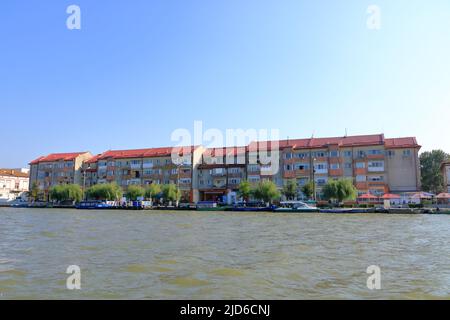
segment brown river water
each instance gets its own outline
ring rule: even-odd
[[[450,216],[365,214],[344,215],[340,214],[300,213],[286,214],[177,211],[84,211],[80,210],[0,208],[0,299],[450,299]],[[66,268],[71,265],[78,265],[81,271],[81,290],[67,290],[66,285]],[[381,271],[381,290],[368,290],[366,268],[371,265],[379,266]]]

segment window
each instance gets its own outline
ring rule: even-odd
[[[319,151],[312,154],[316,157],[326,157],[327,155],[327,153],[325,152]]]
[[[232,184],[239,184],[241,181],[241,179],[237,178],[231,178],[233,179],[229,179],[229,183]]]
[[[330,151],[330,157],[339,157],[339,151]]]
[[[343,153],[344,157],[352,157],[352,151],[344,151]]]
[[[368,179],[368,181],[375,182],[380,182],[384,180],[384,177],[382,176],[369,176]]]
[[[301,178],[297,180],[297,183],[299,186],[303,186],[308,183],[309,179],[307,178]]]
[[[314,179],[316,180],[316,184],[320,186],[323,185],[325,185],[327,181],[327,179],[325,178],[316,178],[318,179]]]
[[[236,174],[240,173],[240,169],[238,168],[230,168],[229,171],[229,173],[234,174]]]
[[[345,169],[351,169],[352,167],[352,163],[345,163],[344,166]]]
[[[358,153],[358,157],[362,158],[366,156],[366,155],[365,151],[361,150],[359,150]]]
[[[335,163],[331,164],[330,165],[330,169],[331,169],[335,170],[340,168],[339,164]]]
[[[370,155],[379,155],[383,154],[383,151],[378,149],[373,149],[375,150],[369,150],[368,153]]]
[[[395,151],[393,150],[388,150],[387,153],[388,156],[391,157],[395,156]]]
[[[295,170],[308,170],[310,166],[308,165],[310,164],[302,163],[298,163],[293,166],[295,166]]]
[[[306,158],[307,156],[307,154],[303,153],[300,153],[296,154],[296,157],[302,159]]]
[[[365,182],[367,178],[366,176],[361,175],[357,175],[356,178],[356,182]]]
[[[292,157],[292,153],[286,153],[285,155],[285,159],[291,159]]]
[[[408,150],[403,150],[403,156],[408,157],[412,156],[411,155],[411,150],[407,149]]]
[[[314,165],[314,168],[317,170],[326,170],[328,168],[327,164],[323,163],[318,164]]]
[[[285,166],[285,170],[288,171],[292,170],[292,166],[288,164],[288,165]]]
[[[365,168],[365,163],[363,162],[357,162],[356,164],[356,168],[360,169]]]

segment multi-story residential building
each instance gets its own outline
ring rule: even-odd
[[[87,152],[64,154],[53,154],[31,161],[30,184],[37,182],[42,191],[47,191],[53,185],[60,183],[77,183],[84,187],[100,183],[115,182],[125,190],[129,185],[176,184],[181,188],[183,201],[215,200],[236,197],[239,184],[244,178],[254,185],[262,180],[271,180],[281,189],[288,180],[294,179],[300,188],[309,181],[314,181],[319,199],[323,187],[329,179],[347,178],[352,180],[360,194],[369,192],[380,195],[387,192],[400,193],[420,190],[420,168],[418,154],[420,147],[414,137],[404,138],[386,139],[383,134],[373,135],[335,137],[252,142],[246,147],[212,148],[206,149],[200,146],[175,149],[171,147],[128,150],[112,150],[93,156]],[[174,150],[177,155],[175,163],[173,158]]]
[[[44,195],[44,199],[48,199],[48,192],[51,187],[60,184],[76,184],[83,185],[81,168],[84,162],[92,157],[91,152],[76,152],[74,153],[55,153],[40,157],[31,162],[30,163],[30,175],[29,188],[31,189],[33,184],[36,183],[38,187]]]
[[[85,178],[86,186],[97,184],[115,182],[125,190],[130,185],[138,185],[145,186],[153,183],[158,184],[176,184],[181,189],[181,201],[198,201],[198,190],[196,186],[197,173],[196,172],[203,148],[190,146],[192,147],[180,148],[177,153],[179,155],[173,159],[173,152],[177,150],[172,147],[128,150],[110,150],[96,156],[85,162],[83,169],[83,175]]]
[[[450,161],[442,163],[441,167],[443,178],[444,176],[444,185],[447,193],[450,193]]]
[[[0,202],[6,202],[14,200],[19,197],[24,198],[28,190],[29,184],[29,177],[28,170],[24,169],[0,169]]]
[[[231,202],[236,199],[238,188],[242,180],[246,179],[246,147],[232,147],[228,148],[211,148],[205,149],[202,155],[201,161],[198,167],[198,187],[200,194],[200,200],[226,201]]]
[[[319,197],[323,186],[329,179],[346,178],[352,179],[360,195],[368,192],[379,195],[389,192],[397,192],[416,191],[420,189],[420,177],[418,152],[420,147],[414,138],[385,139],[383,134],[378,135],[352,136],[339,137],[284,140],[276,142],[280,151],[280,170],[272,176],[276,181],[280,173],[284,184],[290,179],[295,179],[300,188],[309,181],[314,181]],[[264,142],[270,146],[273,142]],[[250,169],[248,174],[250,179]]]

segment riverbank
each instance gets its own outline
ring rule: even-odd
[[[228,206],[208,208],[198,208],[194,205],[174,207],[176,206],[154,206],[150,207],[132,206],[113,206],[101,208],[95,208],[81,209],[74,205],[60,205],[41,203],[32,204],[17,206],[11,208],[47,209],[69,209],[92,210],[150,210],[173,211],[191,211],[214,212],[276,212],[276,207],[238,207]],[[395,208],[384,208],[380,207],[366,208],[353,208],[331,207],[325,208],[317,208],[317,210],[310,210],[309,212],[336,214],[362,214],[367,213],[376,214],[435,214],[450,215],[450,208],[436,208],[432,207],[418,208],[403,208],[399,207]],[[301,214],[305,212],[298,212],[292,211],[291,213],[296,213]],[[283,213],[290,213],[289,211],[283,211]]]

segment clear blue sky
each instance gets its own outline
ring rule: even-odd
[[[194,120],[203,120],[205,128],[280,128],[282,137],[336,136],[344,134],[346,127],[349,134],[385,133],[387,137],[416,136],[424,151],[439,147],[450,153],[450,0],[299,1],[229,0],[161,0],[157,1],[55,0],[36,1],[2,0],[0,8],[0,106],[2,147],[0,153],[0,167],[21,167],[41,154],[87,150],[96,153],[109,149],[152,147],[171,145],[170,134],[177,128],[192,129]],[[67,30],[66,25],[66,7],[72,4],[81,6],[81,30]],[[367,6],[375,4],[381,8],[381,31],[367,29]]]

